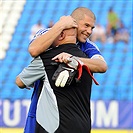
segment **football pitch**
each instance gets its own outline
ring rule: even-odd
[[[91,133],[133,133],[133,130],[115,130],[109,129],[111,130],[106,130],[100,129],[102,130],[96,129],[92,129]],[[0,128],[0,133],[23,133],[23,128]]]

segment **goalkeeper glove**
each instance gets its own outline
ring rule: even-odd
[[[68,58],[68,63],[64,64],[65,63],[60,64],[58,68],[55,72],[52,79],[55,80],[55,84],[57,87],[61,86],[59,87],[64,87],[66,85],[70,85],[75,76],[75,75],[77,72],[78,70],[78,76],[77,81],[79,81],[82,75],[82,68],[85,68],[91,77],[93,81],[94,81],[96,85],[99,85],[97,81],[96,81],[91,73],[89,68],[85,65],[84,64],[83,62],[78,59],[78,57],[73,56],[70,58]]]
[[[72,67],[68,67],[65,63],[61,63],[55,72],[52,78],[52,80],[56,81],[55,82],[55,85],[58,87],[64,87],[65,85],[69,86],[73,80],[75,76],[75,74],[78,72]]]

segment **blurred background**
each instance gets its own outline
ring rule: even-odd
[[[103,74],[96,74],[94,75],[98,82],[99,82],[100,86],[93,84],[92,91],[91,99],[92,121],[92,126],[93,128],[92,133],[111,133],[119,133],[129,133],[133,132],[133,99],[132,76],[132,24],[133,20],[132,13],[133,13],[132,6],[132,0],[81,0],[19,0],[2,0],[0,3],[0,133],[8,133],[6,132],[15,133],[22,133],[25,123],[27,113],[30,102],[31,95],[33,90],[19,89],[15,84],[15,79],[21,70],[29,64],[32,58],[28,52],[29,43],[31,39],[39,29],[43,28],[47,28],[53,26],[53,24],[57,22],[61,16],[66,15],[70,15],[73,10],[78,7],[84,6],[90,9],[95,13],[96,17],[96,27],[93,32],[90,38],[96,44],[103,55],[108,65],[108,71]]]

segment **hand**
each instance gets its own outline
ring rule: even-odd
[[[75,74],[78,72],[73,68],[71,66],[71,68],[66,65],[65,63],[61,63],[55,72],[52,78],[52,80],[56,81],[55,82],[55,86],[60,87],[64,87],[65,85],[69,86],[73,80],[75,76]]]
[[[51,59],[53,60],[57,62],[63,63],[62,62],[66,63],[70,62],[68,60],[72,55],[68,53],[63,52],[57,55],[53,58]]]
[[[52,79],[55,80],[55,84],[57,87],[61,86],[59,87],[64,87],[66,85],[70,85],[75,76],[75,75],[78,71],[78,76],[77,81],[79,81],[82,75],[82,68],[86,69],[87,73],[88,72],[92,79],[95,83],[97,85],[99,85],[97,81],[96,81],[91,73],[89,68],[85,65],[84,64],[82,61],[80,61],[78,57],[72,56],[68,55],[70,56],[66,56],[65,55],[67,55],[67,53],[63,53],[58,55],[56,55],[58,56],[54,58],[57,59],[59,58],[62,62],[64,62],[64,60],[66,60],[68,61],[65,61],[66,63],[66,66],[62,66],[63,64],[65,65],[64,63],[60,64],[58,68],[54,74]],[[62,56],[60,55],[64,55],[65,56]],[[68,58],[63,58],[66,57]]]
[[[65,64],[66,63],[61,63],[55,72],[52,78],[52,80],[56,81],[55,82],[55,86],[60,87],[64,87],[65,85],[69,86],[75,77],[75,75],[76,75],[79,64],[83,64],[77,57],[71,56],[70,58],[70,55],[66,53],[62,53],[58,55],[56,55],[58,56],[54,58],[57,59],[61,61],[61,62],[65,62],[63,61],[66,60],[68,61],[64,61],[67,63]],[[81,72],[80,75],[82,74]]]
[[[75,19],[70,16],[62,16],[58,22],[57,22],[61,27],[62,25],[63,29],[68,29],[73,27],[78,28],[78,26]]]

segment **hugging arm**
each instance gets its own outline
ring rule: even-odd
[[[18,75],[16,78],[16,83],[19,88],[26,88],[26,86],[22,81]]]
[[[107,68],[107,65],[104,59],[101,55],[97,55],[99,56],[94,56],[91,58],[79,58],[90,70],[91,72],[96,73],[102,73],[106,72]],[[66,53],[64,53],[64,52],[54,57],[52,60],[54,60],[58,62],[62,62],[67,63],[67,59],[71,57],[73,55]]]
[[[20,88],[26,88],[33,87],[35,81],[37,81],[39,79],[43,80],[45,77],[43,64],[41,59],[39,58],[41,57],[38,57],[34,59],[28,66],[29,67],[25,67],[22,71],[16,78],[16,85]]]
[[[90,68],[91,72],[96,73],[105,73],[107,70],[107,65],[102,56],[94,58],[88,59],[90,58],[80,58],[81,61]]]
[[[53,42],[56,38],[57,37],[58,37],[63,30],[66,29],[73,27],[78,27],[75,20],[70,16],[65,16],[61,17],[59,21],[47,32],[46,33],[41,35],[42,36],[38,36],[35,40],[33,40],[29,46],[28,50],[32,57],[36,57],[37,56],[49,48]]]

